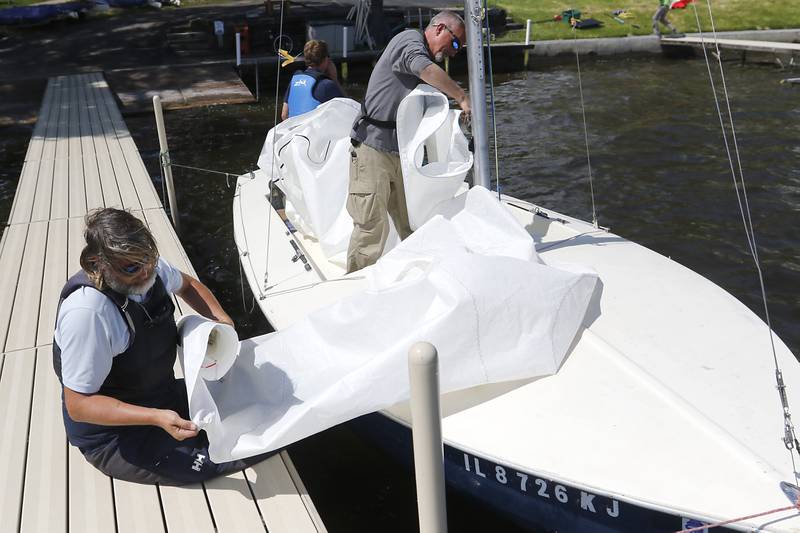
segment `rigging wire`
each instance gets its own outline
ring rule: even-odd
[[[274,189],[275,175],[275,166],[276,162],[275,149],[276,140],[274,131],[278,123],[278,117],[280,77],[282,63],[279,58],[276,65],[276,76],[274,114],[273,133],[273,138],[271,152],[271,170],[269,182],[269,188],[267,198],[268,201],[267,214],[272,207],[272,202]],[[266,253],[264,279],[264,286],[266,287],[268,283],[271,228],[272,216],[267,216]],[[279,26],[279,35],[283,35],[284,20],[285,12],[285,0],[281,0],[280,8],[281,12]],[[280,57],[280,53],[278,49],[274,52]]]
[[[778,361],[764,280],[754,231],[741,158],[725,75],[710,0],[708,0],[707,5],[715,49],[731,135],[732,144],[737,163],[735,168],[722,109],[720,105],[718,92],[712,73],[699,16],[696,6],[692,3],[699,35],[703,43],[702,48],[722,134],[724,144],[728,159],[738,205],[748,245],[757,273],[775,370],[776,383],[783,411],[784,425],[784,433],[783,442],[790,455],[795,483],[800,482],[800,476],[798,472],[793,450],[800,454],[800,447],[792,420],[781,369]]]
[[[499,175],[499,161],[496,116],[495,99],[493,78],[492,55],[491,34],[489,16],[488,0],[484,0],[484,14],[486,33],[486,37],[488,56],[488,66],[490,94],[490,102],[492,121],[494,148],[495,170],[495,177],[498,200],[501,200],[501,193]]]
[[[577,40],[576,23],[573,21],[571,25],[574,39],[578,78],[578,83],[581,107],[583,126],[587,160],[588,174],[592,207],[592,222],[595,228],[599,228],[598,220],[596,212],[595,198],[593,184],[593,179],[591,162],[589,144],[588,132],[583,91],[582,86],[582,78]]]

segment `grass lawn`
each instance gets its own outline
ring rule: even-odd
[[[489,2],[490,7],[503,7],[514,21],[525,24],[526,18],[537,22],[532,25],[532,40],[573,38],[571,27],[565,21],[543,22],[568,9],[576,9],[582,13],[581,18],[593,18],[603,23],[603,28],[577,30],[577,38],[616,37],[631,35],[646,35],[652,33],[652,17],[658,5],[658,0],[576,0],[569,4],[562,0],[498,0]],[[797,0],[712,0],[711,5],[716,31],[758,29],[800,28],[800,7]],[[698,32],[695,15],[695,7],[700,19],[703,31],[711,31],[707,0],[698,0],[684,9],[671,11],[667,17],[682,32]],[[498,41],[525,41],[525,29],[498,36]],[[612,18],[611,12],[622,8],[631,15],[622,24]]]

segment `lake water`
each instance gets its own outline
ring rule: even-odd
[[[701,60],[617,59],[582,60],[582,75],[598,222],[618,234],[664,254],[715,282],[763,317],[759,284],[749,253],[705,65]],[[795,75],[771,66],[728,64],[726,76],[774,329],[797,355],[800,349],[800,87],[780,84],[780,79]],[[580,219],[591,220],[591,205],[576,67],[566,64],[543,70],[495,77],[500,186],[503,192]],[[332,532],[404,532],[416,530],[414,482],[410,473],[364,441],[346,425],[324,432],[289,448],[325,522]],[[223,177],[181,169],[174,170],[184,232],[182,239],[194,267],[231,313],[243,338],[270,331],[256,307],[251,313],[249,288],[243,305],[236,248],[233,242],[231,208],[233,191]],[[252,169],[273,118],[273,99],[263,104],[206,108],[168,113],[166,119],[172,158],[176,163],[238,174]],[[450,531],[517,531],[515,527],[476,503],[448,493]],[[7,219],[30,130],[21,129],[3,141],[0,175],[0,218]],[[158,176],[157,147],[152,115],[125,118],[153,176]],[[360,99],[365,89],[364,81],[346,86],[351,95]],[[768,346],[751,356],[772,358]]]

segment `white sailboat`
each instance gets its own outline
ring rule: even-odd
[[[800,405],[800,366],[791,352],[756,315],[720,287],[670,259],[593,225],[510,197],[502,197],[502,205],[532,237],[540,257],[547,263],[572,263],[594,269],[600,281],[580,329],[562,365],[553,376],[484,385],[447,394],[441,399],[447,483],[491,504],[521,523],[562,531],[676,531],[780,509],[784,511],[739,520],[727,526],[730,530],[800,532],[800,517],[785,493],[793,494],[785,482],[795,483],[794,450],[786,450],[784,408],[775,389],[776,362],[781,369],[789,405]],[[326,234],[288,225],[270,203],[270,179],[289,157],[278,152],[287,145],[268,141],[269,165],[239,178],[233,207],[235,236],[248,282],[265,317],[280,332],[310,313],[364,289],[364,281],[357,276],[347,277],[336,256],[349,221],[327,213]],[[405,402],[357,421],[378,440],[404,454],[410,447],[410,411]],[[476,126],[475,182],[488,184],[485,125]],[[474,115],[485,115],[480,58],[470,58]],[[337,165],[335,142],[315,151],[310,140],[306,155],[319,166]],[[293,209],[306,223],[330,197],[324,192]],[[469,27],[469,49],[481,50],[480,31]],[[464,163],[463,154],[454,156],[456,166]],[[449,189],[451,196],[459,191],[458,181]],[[773,339],[775,362],[769,347]],[[468,13],[476,7],[467,1]]]

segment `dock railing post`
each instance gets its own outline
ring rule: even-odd
[[[439,394],[438,357],[436,348],[428,342],[417,342],[410,348],[408,357],[409,371],[414,459],[420,533],[446,533],[447,529],[442,435],[441,430],[441,415]]]
[[[342,52],[343,56],[342,69],[342,78],[345,83],[348,79],[349,72],[348,71],[348,64],[347,60],[348,56],[348,29],[347,25],[342,27],[343,33],[343,45]]]
[[[163,177],[166,187],[170,213],[176,233],[180,235],[180,230],[178,208],[174,187],[169,151],[167,141],[164,119],[160,95],[153,96],[153,104],[160,148],[160,161]]]
[[[235,35],[236,58],[236,66],[240,68],[241,62],[241,33],[237,32]]]
[[[525,42],[526,48],[524,51],[524,69],[527,70],[529,61],[529,51],[526,47],[530,44],[531,32],[531,26],[532,22],[531,19],[527,19],[526,24],[526,33]]]

